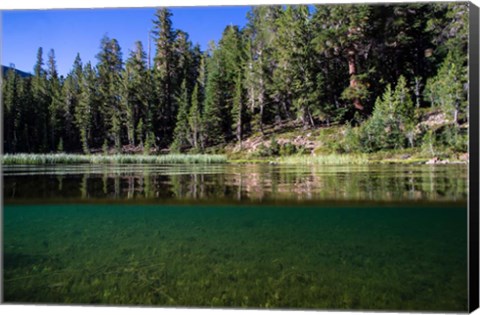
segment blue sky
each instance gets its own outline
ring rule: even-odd
[[[28,72],[32,72],[36,59],[37,47],[43,47],[45,61],[48,52],[52,47],[55,51],[58,70],[60,74],[65,75],[70,71],[77,52],[80,53],[83,62],[91,61],[96,64],[95,56],[99,51],[100,41],[105,33],[112,38],[116,38],[121,46],[124,60],[128,57],[129,51],[133,49],[135,41],[141,40],[147,50],[148,33],[152,28],[155,9],[139,8],[135,9],[102,9],[2,11],[2,64],[7,65],[13,63],[17,69]],[[182,29],[188,33],[193,44],[199,43],[204,51],[210,40],[218,41],[225,27],[230,24],[238,25],[242,27],[246,24],[246,15],[251,7],[244,6],[240,7],[184,7],[171,9],[173,15],[172,20],[174,29]]]

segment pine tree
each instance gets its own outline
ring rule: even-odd
[[[64,147],[67,151],[74,150],[78,149],[79,145],[78,138],[78,130],[75,125],[74,121],[75,109],[78,105],[79,97],[79,92],[77,88],[77,84],[74,77],[71,72],[65,80],[62,89],[61,94],[61,98],[63,114],[63,127],[61,132],[59,135],[64,142]]]
[[[25,78],[17,81],[17,88],[19,99],[19,104],[17,120],[18,124],[15,132],[18,137],[17,148],[18,152],[25,152],[29,153],[34,152],[39,152],[39,141],[40,137],[38,127],[43,125],[38,124],[38,118],[36,117],[38,106],[34,97],[33,90],[33,77],[29,78]]]
[[[176,86],[180,87],[184,80],[186,81],[186,88],[190,94],[193,88],[192,83],[195,82],[196,76],[195,77],[194,54],[192,44],[189,39],[188,34],[178,29],[175,33],[174,52],[175,52],[174,56],[175,62],[174,66],[175,72],[174,81],[174,92],[176,96],[179,93],[183,93],[181,89],[175,88]]]
[[[132,80],[131,69],[127,66],[122,73],[121,77],[122,79],[120,86],[120,109],[125,115],[125,123],[126,127],[128,144],[131,145],[135,145],[135,133],[136,119],[138,115],[138,104],[134,101],[132,87]]]
[[[191,101],[191,105],[190,110],[188,116],[188,121],[191,132],[191,136],[193,144],[193,147],[197,152],[200,148],[200,139],[202,131],[202,116],[200,103],[199,98],[199,91],[198,84],[195,84],[192,94]]]
[[[48,125],[49,125],[48,120],[49,103],[50,103],[48,92],[47,74],[43,67],[44,66],[43,57],[43,50],[40,46],[37,53],[37,61],[34,68],[34,75],[32,79],[32,88],[33,106],[31,114],[32,118],[31,120],[33,124],[28,127],[32,130],[35,132],[29,135],[35,152],[46,152],[48,149],[49,130]]]
[[[148,68],[145,51],[141,42],[137,41],[135,44],[135,50],[131,52],[129,57],[126,62],[125,70],[123,74],[122,89],[122,95],[123,109],[126,115],[126,120],[127,136],[129,144],[134,145],[136,144],[135,138],[138,142],[143,144],[147,132],[152,132],[153,128],[152,121],[154,96],[151,76],[151,72]]]
[[[204,118],[204,129],[205,145],[210,146],[217,145],[225,142],[225,139],[223,131],[223,112],[225,105],[224,93],[222,89],[222,85],[223,81],[221,76],[220,63],[218,55],[218,50],[212,50],[213,54],[207,65],[207,72],[208,74],[205,89]]]
[[[124,121],[124,114],[120,109],[121,105],[120,102],[121,98],[120,93],[121,89],[120,85],[122,81],[121,75],[122,69],[122,56],[120,47],[116,39],[111,39],[105,35],[101,42],[101,51],[97,56],[98,62],[97,66],[98,72],[98,83],[100,95],[100,108],[95,126],[95,133],[99,135],[99,140],[106,140],[108,145],[113,140],[114,147],[119,153],[121,146],[121,127]],[[97,145],[101,142],[96,140]]]
[[[312,45],[312,34],[310,22],[309,11],[307,6],[289,6],[277,21],[278,28],[277,47],[277,59],[280,66],[275,71],[273,76],[278,78],[276,83],[277,89],[289,91],[288,96],[291,100],[292,104],[304,127],[313,127],[315,124],[312,113],[316,106],[318,106],[318,99],[320,91],[317,82],[316,70],[314,66],[314,53]]]
[[[467,92],[465,88],[467,82],[467,68],[462,65],[461,58],[454,52],[450,52],[445,59],[440,68],[437,76],[428,80],[425,93],[426,97],[431,103],[434,106],[438,106],[456,126],[459,124],[459,119],[460,115],[467,111]]]
[[[21,79],[13,67],[7,73],[4,79],[2,89],[3,87],[3,118],[4,116],[3,124],[4,146],[3,148],[5,152],[16,152],[17,150],[19,122],[20,120],[20,98],[18,88]]]
[[[97,93],[98,93],[97,86],[97,79],[95,71],[89,62],[83,68],[83,72],[78,79],[79,81],[79,97],[78,104],[75,108],[74,115],[75,120],[74,121],[79,131],[79,136],[83,152],[87,155],[90,151],[90,147],[93,142],[92,135],[94,128],[95,117],[97,116],[98,106],[99,105]]]
[[[247,91],[247,99],[249,112],[253,120],[253,128],[263,133],[263,127],[264,123],[269,122],[269,115],[274,112],[275,120],[278,121],[283,117],[290,118],[290,103],[288,97],[288,91],[279,84],[281,79],[276,75],[272,75],[279,65],[277,55],[277,43],[282,45],[285,43],[278,43],[277,38],[277,21],[283,12],[281,6],[255,6],[248,14],[248,23],[245,31],[247,38],[247,42],[246,46],[247,54],[245,72],[245,87]]]
[[[349,85],[342,94],[342,98],[352,102],[355,109],[362,111],[364,107],[363,101],[367,98],[369,93],[364,75],[359,64],[363,56],[368,56],[368,50],[370,49],[369,36],[372,21],[371,17],[373,6],[366,4],[362,5],[356,4],[350,5],[317,5],[313,20],[317,30],[314,43],[318,52],[327,56],[338,56],[347,62],[348,66]]]
[[[79,54],[77,54],[73,64],[73,68],[67,76],[63,85],[62,93],[65,113],[65,119],[64,138],[66,150],[78,150],[82,147],[79,136],[80,132],[75,122],[75,117],[76,109],[79,104],[81,92],[81,88],[83,73],[83,68],[82,61]]]
[[[135,138],[144,138],[143,134],[139,135],[135,133],[138,129],[137,126],[140,120],[147,120],[148,112],[150,109],[150,98],[151,91],[150,76],[147,67],[146,58],[146,54],[143,49],[142,43],[138,40],[135,44],[136,48],[131,53],[126,63],[125,71],[123,72],[122,95],[123,109],[126,113],[126,119],[127,135],[129,144],[135,145]]]
[[[243,76],[241,72],[239,72],[236,79],[235,84],[235,92],[233,102],[232,113],[232,117],[233,123],[232,128],[235,135],[236,139],[239,143],[241,149],[244,128],[245,118],[244,96],[243,81]]]
[[[229,141],[233,138],[234,133],[232,131],[233,120],[232,113],[234,104],[236,81],[239,76],[241,77],[244,70],[244,65],[246,57],[246,52],[241,32],[237,26],[231,26],[226,27],[220,40],[218,48],[214,55],[214,58],[218,58],[218,62],[220,74],[219,87],[222,90],[221,99],[219,103],[221,111],[222,131],[226,142]]]
[[[50,150],[55,151],[58,146],[59,139],[64,136],[65,120],[66,112],[62,98],[62,88],[56,67],[56,63],[54,50],[52,49],[48,52],[47,71],[47,93],[49,97],[49,101],[48,110],[49,114],[50,144]]]
[[[205,111],[205,97],[207,80],[208,76],[207,66],[210,56],[208,50],[202,54],[198,66],[198,74],[197,79],[195,84],[197,87],[197,92],[193,91],[192,94],[192,105],[193,109],[198,107],[199,111],[195,110],[195,113],[198,113],[198,128],[195,129],[198,131],[197,137],[198,145],[196,149],[203,152],[205,148],[205,142],[206,138],[205,129],[206,131],[204,115]],[[192,115],[189,116],[192,117]]]
[[[171,146],[171,150],[175,152],[183,152],[190,144],[191,146],[191,141],[189,137],[191,133],[189,126],[188,115],[190,108],[190,102],[189,95],[186,84],[186,80],[184,79],[181,86],[181,94],[177,96],[177,101],[176,101],[179,106],[176,125],[174,131],[174,138],[173,142]]]
[[[400,127],[407,139],[411,148],[415,145],[414,141],[415,135],[415,128],[417,121],[416,112],[414,104],[411,97],[409,88],[407,86],[406,77],[400,76],[398,80],[394,94],[394,101],[398,107],[398,112],[397,114],[399,118]]]
[[[161,138],[161,144],[165,146],[171,142],[174,126],[176,109],[175,98],[175,85],[176,75],[175,70],[176,58],[174,50],[175,40],[175,33],[173,29],[171,19],[172,14],[167,8],[162,8],[157,11],[154,22],[154,34],[156,37],[156,52],[154,60],[154,70],[153,70],[155,86],[156,100],[155,109],[156,107],[158,112],[154,113],[153,122],[154,129],[157,137]]]
[[[407,139],[410,146],[414,146],[414,131],[416,122],[415,109],[409,90],[406,85],[406,79],[402,75],[398,80],[397,84],[394,90],[388,84],[382,97],[377,98],[372,116],[370,117],[361,130],[360,138],[367,152],[375,151],[385,149],[393,149],[405,147],[405,142]]]
[[[196,85],[198,83],[199,95],[200,96],[204,95],[205,91],[205,87],[207,82],[207,62],[210,57],[209,52],[209,50],[208,50],[202,54],[199,61],[198,68],[198,73]],[[199,98],[200,102],[202,101]]]
[[[135,133],[137,141],[137,143],[143,146],[145,137],[144,138],[145,130],[144,124],[142,118],[140,118],[137,125],[136,126]]]

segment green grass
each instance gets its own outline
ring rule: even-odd
[[[279,157],[273,157],[258,158],[240,154],[227,156],[218,154],[179,154],[157,155],[94,155],[72,154],[58,153],[60,154],[6,154],[1,159],[3,165],[31,165],[54,164],[76,164],[80,163],[89,164],[218,164],[222,163],[243,164],[275,163],[282,164],[323,165],[355,165],[378,164],[423,164],[432,157],[417,150],[411,149],[385,151],[367,154],[349,154],[325,153],[314,155],[295,155]],[[458,161],[458,157],[454,154],[440,153],[437,155],[443,159],[448,159],[452,162]]]
[[[351,154],[350,155],[342,154],[329,154],[327,155],[320,155],[316,156],[304,155],[297,155],[279,158],[276,162],[280,164],[305,164],[309,165],[313,164],[318,165],[362,165],[370,163],[367,154],[359,154],[355,155]]]
[[[226,163],[227,159],[225,155],[202,155],[198,154],[192,155],[180,154],[158,155],[95,155],[72,154],[7,154],[2,157],[2,165],[29,165],[52,164],[63,164],[86,163],[97,164],[104,163],[127,164],[135,163],[140,164],[201,164]]]

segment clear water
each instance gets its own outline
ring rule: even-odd
[[[467,170],[465,166],[327,167],[247,165],[187,166],[135,166],[4,167],[4,302],[229,307],[319,309],[409,310],[467,311]]]

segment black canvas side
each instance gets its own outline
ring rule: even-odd
[[[470,2],[469,11],[469,107],[470,111],[469,118],[469,155],[470,159],[469,164],[469,312],[472,312],[479,307],[479,8]]]

